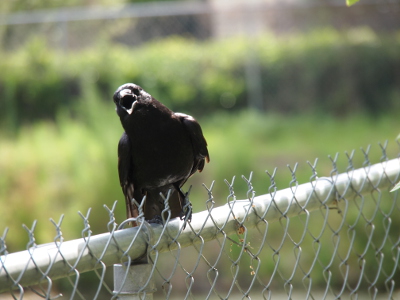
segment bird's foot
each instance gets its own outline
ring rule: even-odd
[[[183,228],[184,230],[186,226],[186,222],[190,223],[192,219],[192,205],[188,197],[188,193],[186,193],[185,196],[184,204],[182,208],[182,210],[180,214],[180,219],[185,221]]]
[[[153,224],[158,224],[163,225],[163,221],[161,216],[157,215],[155,216],[154,217],[154,218],[150,220],[147,220],[148,223]]]

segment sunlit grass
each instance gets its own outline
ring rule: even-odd
[[[240,178],[241,175],[248,176],[250,172],[254,171],[254,185],[258,193],[267,193],[269,178],[264,173],[267,169],[271,174],[277,166],[277,180],[278,188],[286,188],[292,178],[287,165],[294,169],[296,163],[299,163],[297,175],[299,183],[307,182],[312,174],[308,161],[313,164],[315,159],[319,158],[317,170],[319,176],[329,176],[332,166],[328,155],[334,157],[339,152],[338,168],[341,173],[347,169],[348,161],[345,151],[350,155],[355,149],[354,163],[355,167],[361,167],[364,160],[364,156],[360,148],[366,150],[371,144],[370,159],[373,163],[378,163],[382,153],[377,143],[384,144],[387,139],[389,143],[388,153],[392,158],[397,156],[398,150],[395,140],[399,127],[399,121],[394,117],[370,118],[360,115],[344,119],[339,119],[327,116],[311,115],[283,116],[247,111],[230,115],[216,115],[204,121],[203,126],[210,147],[211,163],[209,167],[210,177],[218,181],[219,185],[223,185],[222,179],[231,179],[235,174],[237,183],[242,183],[240,198],[246,197],[243,191],[247,190],[244,183]],[[223,195],[227,194],[225,188]]]
[[[7,243],[11,249],[26,247],[27,237],[20,225],[24,222],[29,228],[35,219],[39,219],[36,236],[39,243],[52,241],[56,230],[47,220],[52,217],[57,223],[62,213],[67,215],[61,229],[66,238],[79,238],[83,223],[76,211],[80,211],[85,215],[91,206],[90,223],[94,233],[105,232],[108,216],[103,204],[111,207],[115,200],[119,200],[116,217],[119,224],[125,217],[125,207],[117,172],[117,145],[122,129],[112,104],[98,104],[80,107],[82,117],[73,118],[60,114],[56,123],[46,122],[23,128],[16,137],[1,137],[0,142],[0,168],[2,172],[0,179],[0,198],[2,209],[0,221],[0,230],[10,227]],[[356,149],[354,160],[355,167],[361,167],[364,157],[359,148],[372,144],[370,159],[374,163],[379,161],[381,154],[378,142],[390,141],[388,151],[389,158],[396,157],[398,149],[394,141],[399,132],[399,123],[396,117],[384,117],[373,119],[360,115],[344,119],[314,115],[283,116],[246,111],[232,114],[216,114],[200,120],[209,145],[211,160],[202,173],[192,177],[185,186],[184,191],[193,185],[191,197],[195,212],[203,210],[208,197],[202,183],[209,187],[215,179],[214,197],[218,205],[225,202],[229,191],[223,179],[230,181],[236,175],[235,186],[238,199],[246,198],[247,186],[240,176],[247,176],[253,171],[253,184],[257,194],[267,193],[270,182],[265,170],[271,173],[278,167],[276,181],[279,189],[287,188],[292,178],[287,165],[293,169],[299,163],[296,174],[299,183],[307,182],[313,173],[306,161],[313,163],[317,156],[320,160],[317,166],[318,176],[329,176],[332,168],[328,156],[340,151],[339,171],[345,171],[348,161],[344,152]]]

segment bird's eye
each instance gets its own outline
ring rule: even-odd
[[[132,91],[134,95],[139,96],[141,94],[142,90],[139,88],[134,88]]]

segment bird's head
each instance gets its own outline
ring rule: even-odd
[[[151,100],[151,96],[147,93],[139,86],[135,84],[131,83],[127,83],[120,86],[116,91],[113,96],[113,100],[115,104],[118,115],[127,114],[132,114],[136,105],[143,102]]]

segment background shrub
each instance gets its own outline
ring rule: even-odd
[[[2,53],[0,81],[0,122],[10,128],[15,128],[19,125],[45,119],[53,120],[60,109],[77,114],[78,103],[87,102],[90,94],[96,96],[96,100],[110,102],[112,94],[119,85],[126,82],[138,83],[155,97],[174,110],[187,111],[199,116],[223,110],[239,110],[248,105],[249,86],[246,82],[245,71],[249,63],[255,64],[261,75],[262,109],[282,113],[319,112],[337,115],[351,114],[362,111],[372,114],[385,113],[399,108],[400,39],[376,35],[370,30],[361,28],[344,33],[326,29],[315,31],[309,34],[278,38],[272,35],[265,35],[253,41],[242,37],[219,41],[198,41],[176,37],[152,42],[137,48],[130,48],[117,44],[99,44],[94,48],[71,53],[61,53],[51,49],[41,40],[35,39],[24,48],[13,53]],[[359,40],[352,36],[363,36]]]

